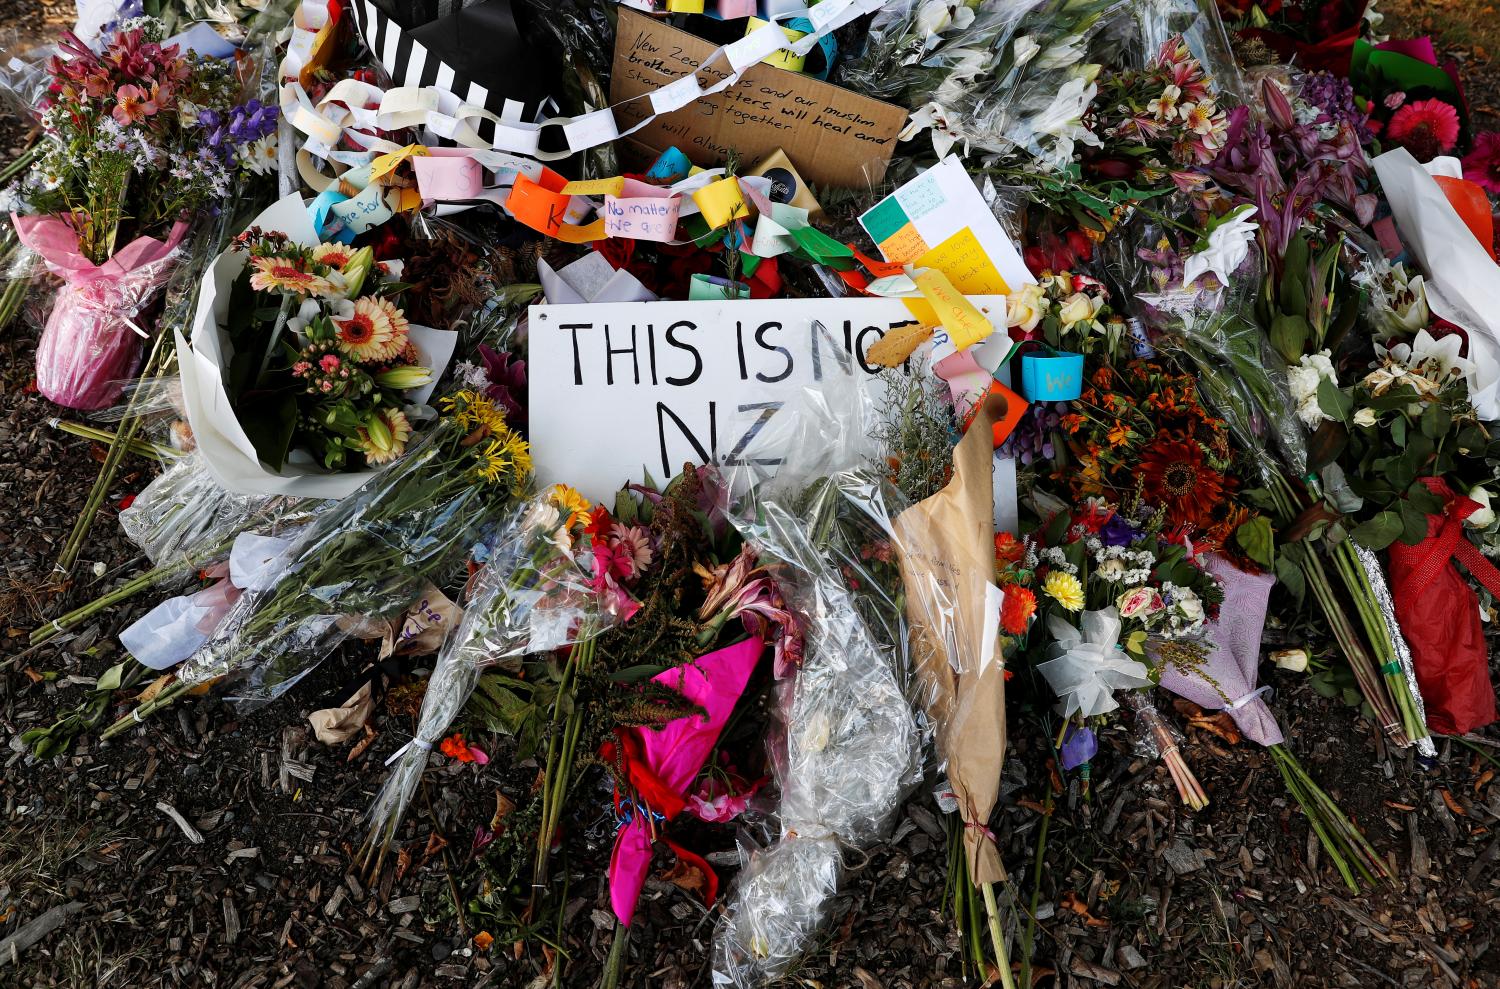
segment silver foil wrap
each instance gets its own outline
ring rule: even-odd
[[[1413,700],[1417,714],[1426,729],[1425,708],[1420,690],[1417,683],[1411,654],[1395,614],[1392,597],[1382,569],[1374,552],[1356,542],[1351,543],[1360,562],[1379,608]],[[1430,734],[1414,741],[1418,752],[1427,757],[1435,757],[1436,750]]]

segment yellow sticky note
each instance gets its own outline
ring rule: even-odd
[[[622,194],[624,186],[624,177],[611,177],[592,180],[571,181],[565,184],[560,191],[565,194],[571,195],[594,196],[610,195],[618,197]]]
[[[749,212],[736,177],[730,176],[712,183],[696,191],[692,195],[710,229],[718,229],[737,219],[749,217]]]
[[[667,9],[670,13],[701,14],[705,12],[705,0],[668,0]]]
[[[393,171],[401,164],[410,158],[416,156],[426,156],[430,153],[425,146],[413,144],[389,153],[378,156],[371,162],[370,171],[370,182],[376,182]]]
[[[937,269],[943,273],[957,290],[966,295],[1002,295],[1010,293],[1008,285],[980,244],[972,229],[964,227],[914,261],[917,266]]]
[[[886,261],[898,264],[906,264],[913,263],[930,249],[912,223],[909,221],[879,245]]]
[[[934,312],[937,323],[945,329],[957,350],[963,350],[991,335],[996,329],[984,316],[949,280],[942,272],[934,268],[930,268],[914,277],[915,284]]]
[[[800,73],[805,66],[806,56],[798,54],[790,48],[781,48],[762,59],[762,63]],[[795,42],[804,37],[806,33],[779,25],[789,42]],[[747,35],[769,23],[757,17],[750,17],[747,23]]]

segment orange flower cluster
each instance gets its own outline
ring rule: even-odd
[[[463,763],[475,762],[475,757],[461,733],[456,733],[443,739],[440,744],[442,754]]]

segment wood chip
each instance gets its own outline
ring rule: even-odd
[[[155,806],[160,811],[165,814],[177,824],[187,839],[194,844],[201,844],[204,840],[203,835],[179,813],[174,806],[164,801],[158,801]]]

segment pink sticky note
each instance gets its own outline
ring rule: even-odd
[[[718,11],[720,18],[725,20],[756,16],[758,4],[757,0],[719,0]]]
[[[603,210],[606,236],[666,242],[675,239],[679,210],[679,199],[669,197],[637,198],[618,198],[606,195]]]
[[[424,201],[441,200],[453,201],[478,198],[483,190],[483,167],[471,157],[425,156],[414,156],[411,160],[415,174],[419,193]]]

